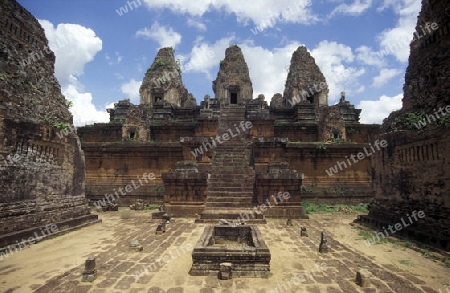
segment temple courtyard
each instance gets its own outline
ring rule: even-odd
[[[0,292],[140,292],[256,292],[260,293],[283,292],[409,292],[448,292],[450,283],[450,268],[443,266],[439,254],[434,255],[431,251],[408,248],[410,243],[397,240],[370,245],[365,244],[360,228],[351,224],[358,214],[332,213],[314,214],[307,220],[292,220],[292,226],[286,225],[286,219],[268,219],[267,223],[257,225],[271,254],[269,277],[220,279],[216,276],[189,276],[192,263],[191,252],[208,224],[194,223],[194,218],[176,218],[167,223],[165,233],[154,234],[160,220],[151,219],[151,210],[133,211],[122,209],[117,212],[98,213],[102,222],[62,235],[50,235],[47,240],[39,242],[12,254],[0,261]],[[85,268],[85,262],[90,256],[95,258],[97,273],[94,282],[82,282],[82,275]],[[328,232],[328,252],[318,253],[322,230]],[[363,289],[354,282],[359,271],[371,284]],[[143,248],[142,252],[130,248],[130,243],[136,239]],[[300,235],[301,227],[307,227],[308,237]]]

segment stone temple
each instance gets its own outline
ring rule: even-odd
[[[261,94],[255,99],[248,66],[241,50],[236,44],[226,50],[216,78],[212,83],[214,98],[206,96],[199,106],[183,84],[181,73],[171,48],[161,48],[147,71],[140,89],[141,102],[135,106],[127,100],[118,101],[110,111],[110,123],[78,128],[86,158],[86,195],[92,202],[101,199],[114,187],[119,187],[146,172],[155,173],[155,179],[149,184],[115,199],[121,205],[129,205],[140,199],[147,203],[165,204],[171,214],[178,217],[199,215],[199,222],[217,221],[223,219],[249,218],[251,222],[265,222],[262,213],[253,209],[262,205],[271,205],[264,213],[265,217],[280,217],[301,218],[305,216],[302,210],[301,201],[309,198],[321,202],[357,203],[367,201],[373,195],[371,184],[370,160],[347,166],[346,172],[328,175],[325,171],[339,159],[360,152],[374,139],[378,126],[360,124],[359,119],[360,111],[347,101],[344,92],[337,105],[328,106],[328,88],[324,76],[305,47],[299,47],[293,54],[283,94],[275,94],[269,104]],[[290,194],[289,199],[276,199],[278,192]]]
[[[14,0],[0,0],[0,152],[3,158],[0,168],[0,288],[7,292],[259,292],[449,292],[448,280],[450,240],[450,166],[449,161],[450,90],[448,78],[450,70],[450,10],[446,0],[423,0],[416,28],[417,32],[433,19],[440,29],[411,42],[411,52],[405,78],[403,108],[388,115],[381,125],[366,125],[359,122],[360,109],[355,109],[343,92],[337,104],[329,106],[327,81],[306,48],[301,46],[293,53],[284,89],[269,100],[262,95],[255,96],[248,66],[240,48],[234,44],[226,50],[212,87],[215,97],[205,96],[199,105],[183,84],[182,73],[171,48],[161,48],[145,75],[140,91],[141,102],[136,106],[128,100],[118,101],[109,112],[111,121],[74,129],[69,102],[63,95],[54,74],[55,55],[49,48],[43,29],[35,17]],[[326,214],[320,217],[306,215],[302,205],[304,201],[330,204],[371,202],[367,215]],[[361,239],[348,239],[360,236],[349,225],[353,221],[371,227],[375,236],[396,229],[396,245],[377,243],[362,251]],[[100,213],[101,220],[89,204],[122,206],[118,213]],[[127,206],[142,207],[147,204],[160,205],[160,212],[128,211]],[[429,246],[413,246],[424,255],[409,254],[413,239]],[[367,155],[356,162],[352,156],[360,153]],[[380,141],[386,142],[382,149],[366,153],[379,147]],[[397,253],[414,259],[398,259]]]

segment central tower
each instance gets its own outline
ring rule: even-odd
[[[242,105],[246,101],[252,100],[253,92],[252,83],[250,79],[248,67],[241,50],[237,45],[233,45],[226,49],[225,55],[225,59],[220,62],[220,68],[216,79],[213,83],[213,90],[215,94],[215,98],[219,101],[221,106],[233,104]]]

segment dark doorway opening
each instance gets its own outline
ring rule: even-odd
[[[234,92],[230,93],[230,104],[237,104],[237,93],[232,93]]]
[[[161,100],[162,100],[162,97],[160,96],[155,96],[154,99],[154,103],[156,103]]]

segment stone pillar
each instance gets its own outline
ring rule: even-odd
[[[95,258],[93,257],[89,257],[85,262],[85,269],[83,273],[82,274],[82,282],[92,282],[96,279],[97,275],[97,272]]]
[[[319,247],[319,252],[322,253],[327,253],[328,251],[328,246],[327,233],[328,232],[324,231],[322,232],[321,233],[321,241]]]

